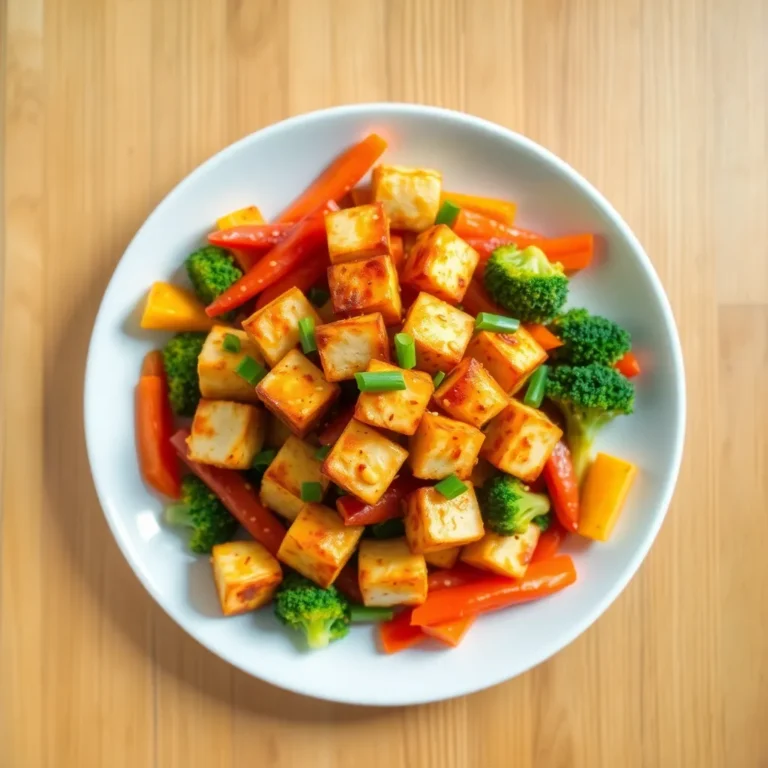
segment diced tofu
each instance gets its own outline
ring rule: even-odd
[[[321,461],[315,458],[317,448],[291,435],[270,464],[263,476],[260,491],[260,498],[263,504],[289,520],[295,519],[304,504],[301,498],[301,488],[303,482],[319,482],[325,492],[329,484],[329,479],[321,474]]]
[[[269,602],[282,579],[282,571],[279,563],[265,547],[256,541],[237,541],[216,545],[212,548],[211,561],[216,587],[223,613],[228,616],[242,613],[253,610]]]
[[[434,400],[439,407],[455,419],[471,424],[480,429],[507,406],[510,399],[480,362],[472,358],[465,358],[444,380],[435,393]]]
[[[266,415],[263,409],[253,405],[226,401],[200,399],[187,442],[190,458],[200,463],[209,464],[224,468],[240,470],[249,468],[255,455],[260,451],[263,445],[266,431]]]
[[[529,376],[547,357],[546,352],[524,328],[520,327],[514,334],[503,334],[481,331],[471,340],[464,356],[473,358],[482,364],[505,392],[512,394],[521,388]]]
[[[442,177],[438,171],[427,169],[379,165],[372,170],[372,189],[374,201],[383,203],[392,228],[420,232],[433,225],[440,205]]]
[[[279,364],[274,367],[259,383],[256,390],[259,397],[269,410],[279,418],[299,437],[305,436],[322,418],[340,394],[339,386],[324,379],[322,371],[300,352],[294,349],[288,352]]]
[[[236,369],[246,355],[263,364],[264,360],[259,350],[244,331],[217,324],[212,328],[207,337],[198,360],[198,373],[201,394],[204,398],[248,402],[259,402],[254,387],[236,373]],[[240,352],[227,352],[222,346],[226,334],[234,335],[240,342]]]
[[[273,367],[292,349],[299,344],[299,321],[305,318],[311,318],[317,326],[323,323],[313,306],[299,289],[294,287],[284,293],[242,322],[243,328],[259,349],[269,366]]]
[[[380,312],[386,325],[394,325],[400,322],[402,315],[402,305],[400,295],[398,274],[389,256],[378,256],[369,259],[333,265],[328,269],[329,286],[334,312],[339,315],[347,317]]]
[[[416,433],[411,437],[409,447],[409,464],[414,475],[419,478],[439,480],[455,473],[459,478],[465,479],[470,477],[485,436],[480,430],[470,425],[427,411],[423,416]]]
[[[482,456],[497,468],[526,482],[532,482],[536,480],[563,433],[544,413],[513,399],[505,410],[493,419],[487,428],[485,442],[481,450]]]
[[[462,546],[478,540],[484,536],[484,527],[477,499],[472,485],[468,484],[467,490],[450,501],[432,487],[421,488],[409,495],[407,499],[404,520],[407,540],[412,551],[425,554]]]
[[[417,368],[434,374],[439,371],[448,372],[460,362],[469,343],[474,329],[474,318],[427,293],[421,292],[409,309],[402,329],[404,333],[409,333],[415,340],[417,359]]]
[[[525,574],[539,539],[540,530],[535,524],[530,524],[524,533],[510,536],[503,536],[488,532],[482,539],[471,544],[464,548],[461,554],[461,560],[466,563],[477,568],[491,571],[497,574],[514,578],[522,578]]]
[[[359,395],[354,414],[355,418],[367,424],[407,435],[414,435],[434,391],[433,381],[429,374],[414,370],[405,370],[377,360],[372,360],[368,368],[369,372],[400,371],[407,385],[405,390],[363,392]]]
[[[401,283],[427,292],[445,301],[457,303],[463,299],[479,259],[478,253],[447,226],[442,224],[428,229],[419,236],[401,272]]]
[[[288,530],[278,552],[278,559],[321,586],[326,587],[331,585],[352,555],[363,532],[363,526],[346,526],[336,511],[319,504],[310,503],[304,505]]]
[[[316,328],[315,335],[320,360],[327,380],[333,382],[354,378],[355,373],[367,370],[368,365],[372,359],[390,361],[389,341],[385,324],[380,312],[360,317],[346,319],[322,325]]]
[[[352,418],[323,463],[322,472],[338,485],[351,494],[370,504],[377,502],[387,489],[408,456],[408,451],[370,427]]]
[[[329,256],[332,264],[390,254],[390,240],[389,223],[383,204],[379,202],[341,210],[327,214],[325,218]]]
[[[459,557],[461,550],[460,546],[451,548],[425,554],[424,556],[427,564],[434,567],[445,569],[452,568],[456,563]]]
[[[405,539],[398,539],[379,541],[369,539],[361,542],[359,552],[358,564],[359,584],[364,604],[368,606],[417,605],[425,601],[427,594],[427,569],[424,555],[412,553]]]

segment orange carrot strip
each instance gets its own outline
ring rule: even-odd
[[[427,635],[435,638],[452,647],[456,647],[464,637],[476,619],[476,616],[468,616],[457,621],[431,626],[425,626],[421,627],[422,631]]]
[[[447,200],[462,208],[485,216],[506,225],[512,225],[516,211],[515,203],[498,199],[482,197],[474,195],[444,191],[441,196],[442,201]]]
[[[481,280],[476,277],[471,280],[467,290],[463,298],[462,303],[465,312],[472,315],[476,315],[482,312],[501,315],[508,315],[509,312],[494,302],[488,294],[483,285]]]
[[[259,295],[255,306],[257,310],[262,308],[291,288],[296,287],[305,293],[313,286],[325,277],[329,261],[327,253],[319,255],[300,265],[280,280],[270,286]]]
[[[565,530],[557,521],[553,521],[548,529],[540,534],[538,541],[530,562],[533,563],[548,560],[555,557],[566,534]]]
[[[463,208],[457,216],[452,228],[459,237],[465,238],[477,238],[481,239],[502,238],[515,243],[523,247],[533,244],[542,239],[542,235],[535,232],[507,225],[479,213]]]
[[[546,351],[548,351],[563,346],[563,342],[545,326],[540,324],[531,323],[524,325],[526,329],[539,345]]]
[[[639,362],[633,353],[629,351],[615,364],[615,368],[626,377],[629,378],[635,377],[641,373]]]
[[[385,653],[392,654],[409,648],[425,640],[427,636],[423,632],[420,627],[411,625],[412,609],[405,609],[389,621],[378,624],[380,643]]]

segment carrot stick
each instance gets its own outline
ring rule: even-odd
[[[641,373],[639,362],[633,353],[629,350],[615,365],[616,369],[627,378],[633,378]]]
[[[557,519],[566,530],[574,532],[578,531],[580,515],[579,498],[579,483],[573,465],[570,452],[566,444],[560,440],[545,464],[542,473]]]
[[[533,563],[548,560],[554,558],[557,554],[561,544],[566,535],[566,531],[557,521],[553,521],[548,529],[540,534],[538,541],[530,562]]]
[[[242,225],[209,233],[208,240],[211,244],[226,248],[235,248],[239,250],[260,253],[264,253],[286,238],[294,226],[288,223],[280,224],[254,224]]]
[[[442,201],[448,200],[460,208],[475,212],[506,225],[513,225],[516,209],[515,203],[502,200],[460,193],[444,191],[441,196]]]
[[[318,258],[313,258],[302,264],[262,292],[259,296],[255,306],[256,310],[260,309],[290,289],[296,287],[305,293],[325,276],[329,262],[327,254],[322,255],[318,254]]]
[[[507,225],[474,211],[462,207],[453,225],[453,229],[458,236],[464,239],[469,238],[487,239],[492,238],[503,238],[523,247],[533,244],[541,240],[543,236],[535,232]]]
[[[590,233],[586,233],[555,238],[546,238],[534,243],[546,254],[549,261],[561,263],[566,272],[578,271],[587,267],[591,264],[594,252],[594,236]]]
[[[427,635],[435,638],[452,647],[456,647],[464,637],[476,619],[476,616],[468,616],[457,621],[431,626],[425,626],[421,627],[422,631]]]
[[[141,376],[165,376],[164,364],[163,359],[163,353],[159,350],[154,350],[146,354],[142,362],[141,372]]]
[[[509,312],[494,302],[488,294],[481,281],[478,277],[474,277],[470,282],[461,304],[463,305],[464,311],[472,315],[476,315],[482,312],[501,315],[508,315]]]
[[[524,325],[526,329],[538,344],[546,351],[548,351],[563,346],[563,342],[544,325],[531,323]]]

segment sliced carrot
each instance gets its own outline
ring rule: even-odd
[[[546,351],[548,351],[563,346],[563,342],[545,326],[540,324],[531,323],[524,325],[526,329],[538,344]]]
[[[549,261],[561,263],[565,271],[574,272],[588,267],[591,263],[594,253],[594,236],[590,233],[586,233],[555,238],[545,238],[535,243],[546,254]]]
[[[390,236],[390,255],[394,266],[396,270],[399,270],[404,260],[404,248],[402,236],[394,234]]]
[[[566,531],[557,521],[553,521],[548,529],[540,534],[538,541],[530,562],[533,563],[551,559],[557,555],[561,544],[566,535]]]
[[[378,626],[381,645],[385,653],[392,654],[409,648],[425,640],[426,636],[419,626],[411,625],[412,609],[408,608],[402,611],[389,621],[380,623]]]
[[[469,238],[489,239],[494,238],[503,238],[522,247],[533,244],[542,239],[542,235],[535,232],[507,225],[480,213],[462,207],[455,220],[452,228],[458,236],[464,239]]]
[[[427,635],[435,638],[452,647],[456,647],[464,637],[476,619],[476,616],[468,616],[457,621],[431,626],[425,626],[421,627],[422,631]]]
[[[477,276],[472,279],[462,300],[462,304],[464,311],[472,315],[476,315],[481,312],[485,312],[502,315],[509,315],[508,311],[503,308],[494,302],[488,294],[480,279]]]
[[[578,479],[574,468],[570,452],[565,442],[559,440],[545,464],[541,474],[544,479],[557,519],[566,530],[575,532],[579,529],[580,512]]]
[[[208,233],[208,241],[212,244],[221,247],[262,254],[284,240],[292,230],[293,225],[289,223],[275,224],[265,224],[245,224]]]
[[[516,209],[515,203],[498,199],[489,198],[460,193],[444,191],[441,196],[442,201],[448,200],[461,208],[481,214],[506,225],[513,225]]]
[[[141,376],[165,376],[164,364],[162,352],[159,350],[154,350],[146,354],[142,362]]]
[[[616,369],[627,378],[633,378],[641,373],[639,362],[633,353],[629,350],[615,365]]]
[[[257,310],[262,308],[291,288],[297,287],[305,293],[325,277],[329,263],[327,252],[323,253],[318,253],[317,257],[309,260],[292,271],[280,280],[270,286],[259,295],[255,306]]]

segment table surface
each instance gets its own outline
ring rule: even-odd
[[[0,765],[15,768],[78,766],[271,766],[398,767],[524,766],[768,766],[768,514],[768,257],[768,5],[762,0],[467,0],[0,0],[3,113],[2,242],[2,382],[0,628]],[[84,358],[92,322],[105,284],[129,240],[156,203],[195,165],[238,138],[289,115],[335,104],[382,100],[421,102],[466,110],[524,133],[565,158],[607,195],[643,241],[669,294],[680,328],[688,374],[689,426],[680,482],[670,514],[649,557],[629,587],[597,624],[555,658],[515,680],[467,698],[410,709],[360,709],[299,698],[248,678],[202,649],[170,621],[144,591],[119,553],[97,504],[85,456],[81,408]]]

